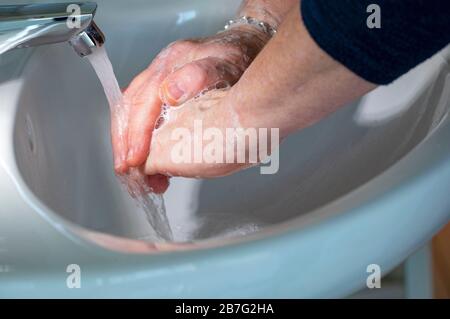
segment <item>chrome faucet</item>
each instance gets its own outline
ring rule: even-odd
[[[91,54],[94,48],[102,46],[106,38],[93,20],[97,6],[95,2],[84,2],[82,3],[63,3],[41,4],[9,5],[0,5],[0,54],[13,49],[54,43],[69,42],[80,56],[85,56]]]

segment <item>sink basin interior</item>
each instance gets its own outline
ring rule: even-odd
[[[365,98],[350,105],[318,124],[288,138],[281,146],[279,172],[273,175],[261,175],[258,167],[228,177],[212,180],[172,179],[172,185],[165,196],[167,211],[176,240],[182,241],[234,235],[239,236],[298,217],[326,204],[353,190],[378,175],[401,158],[426,137],[436,122],[436,108],[431,104],[424,107],[430,97],[418,95],[407,104],[398,114],[369,123],[362,120],[371,98]],[[29,49],[29,58],[21,77],[23,81],[18,102],[14,132],[14,145],[17,164],[23,179],[38,198],[55,212],[64,218],[89,229],[130,238],[145,238],[148,228],[145,216],[122,190],[113,174],[109,130],[109,117],[107,103],[99,82],[87,61],[80,59],[67,44]],[[113,13],[102,16],[101,2],[97,20],[108,38],[106,45],[120,82],[125,86],[139,70],[143,69],[163,46],[178,38],[202,34],[206,29],[215,30],[227,19],[226,15],[214,21],[202,18],[203,11],[186,8],[184,18],[195,17],[186,27],[173,21],[138,20],[138,27],[121,28]],[[393,89],[399,96],[408,96],[408,90],[416,92],[413,77],[407,85],[400,83]],[[156,23],[163,32],[150,27]],[[390,95],[388,89],[378,94]],[[10,57],[18,52],[9,52]]]

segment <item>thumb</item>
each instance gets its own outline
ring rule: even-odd
[[[235,84],[244,71],[235,65],[222,59],[213,57],[208,57],[203,59],[197,60],[186,64],[169,75],[163,82],[160,88],[160,95],[162,102],[172,106],[177,106],[194,97],[205,90],[223,87]]]

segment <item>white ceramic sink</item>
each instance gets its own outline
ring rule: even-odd
[[[139,240],[146,237],[149,231],[145,216],[119,187],[112,170],[107,102],[97,78],[87,62],[77,56],[67,44],[11,51],[0,57],[0,234],[0,266],[7,270],[0,273],[0,296],[31,296],[242,297],[342,297],[366,285],[366,265],[377,263],[385,274],[428,240],[450,217],[450,151],[450,124],[447,119],[450,102],[449,53],[442,52],[389,86],[381,88],[348,106],[322,122],[289,138],[280,148],[280,171],[274,175],[260,175],[258,168],[216,180],[174,179],[165,197],[168,214],[177,243],[153,245]],[[237,8],[239,1],[132,1],[133,5],[116,0],[100,1],[95,21],[107,35],[106,46],[122,87],[147,65],[161,48],[179,38],[208,35],[217,31]],[[83,288],[70,290],[66,286],[66,265],[79,264],[83,271]]]

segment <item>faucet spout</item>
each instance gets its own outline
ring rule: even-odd
[[[41,4],[9,5],[0,5],[0,54],[13,49],[49,44],[65,42],[70,42],[78,54],[82,56],[90,54],[94,46],[101,46],[104,42],[104,35],[93,21],[97,6],[95,2],[84,2],[80,3],[63,3]]]
[[[69,42],[77,53],[82,57],[86,56],[92,53],[94,48],[100,47],[104,44],[105,40],[105,36],[96,24],[93,21],[86,30],[77,35],[72,38]]]

